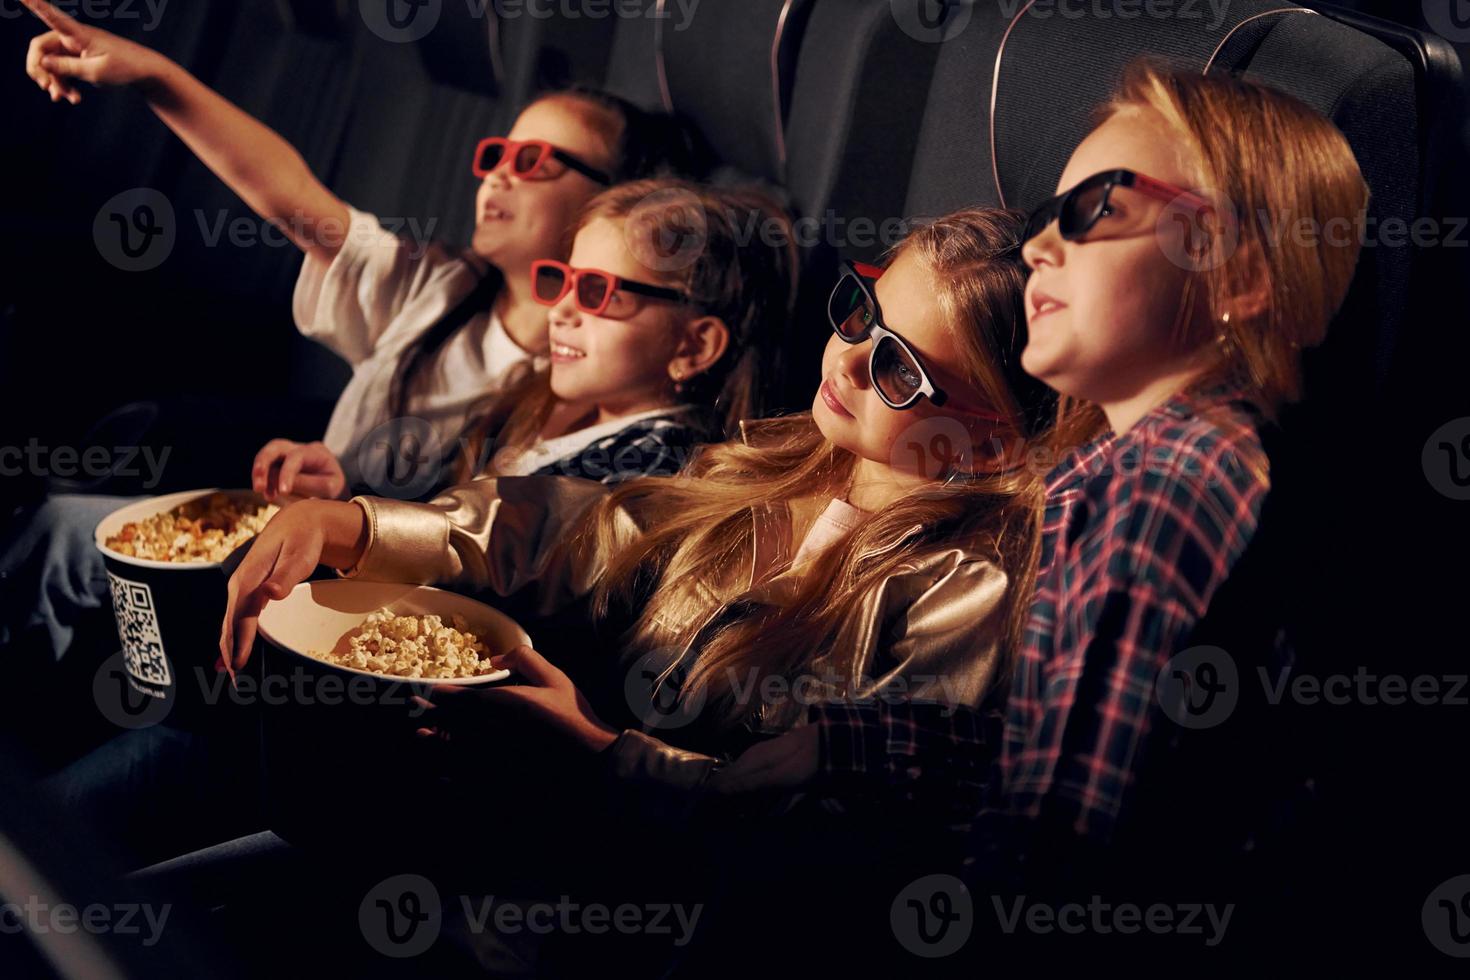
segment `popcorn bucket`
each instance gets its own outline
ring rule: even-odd
[[[93,686],[98,705],[110,721],[129,729],[160,723],[187,730],[198,730],[207,724],[234,724],[239,704],[228,697],[228,678],[213,669],[219,655],[219,634],[226,606],[227,580],[220,561],[161,561],[125,555],[106,545],[127,526],[219,492],[242,503],[263,503],[262,499],[247,490],[198,489],[129,503],[103,519],[94,531],[94,541],[105,561],[121,648],[115,671],[105,665]]]
[[[259,638],[252,663],[258,660],[266,818],[271,829],[292,842],[339,845],[360,833],[372,838],[396,805],[412,806],[422,801],[410,787],[423,772],[424,749],[414,731],[427,723],[412,696],[428,697],[430,684],[469,686],[497,683],[510,675],[504,670],[473,678],[410,680],[325,662],[309,653],[344,649],[343,636],[363,624],[370,614],[384,608],[401,615],[438,614],[448,626],[457,615],[494,655],[532,641],[512,618],[469,597],[431,587],[337,579],[299,583],[284,599],[267,604],[259,620]]]

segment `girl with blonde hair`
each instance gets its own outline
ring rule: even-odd
[[[617,729],[604,721],[625,707],[590,703],[559,668],[528,647],[500,658],[520,676],[514,685],[464,695],[436,687],[434,725],[452,728],[493,704],[513,703],[589,750],[601,750],[618,776],[692,791],[750,742],[802,723],[808,697],[879,695],[900,683],[912,695],[948,705],[982,706],[996,692],[1034,576],[1041,488],[1015,456],[1036,430],[1044,391],[1020,371],[1022,273],[1016,253],[1017,215],[972,209],[916,230],[897,248],[887,269],[848,265],[828,310],[834,331],[824,355],[823,379],[809,413],[745,424],[741,440],[705,448],[684,473],[671,480],[633,480],[613,490],[593,483],[545,477],[483,479],[452,488],[427,505],[361,497],[350,502],[310,501],[290,506],[266,528],[232,579],[220,643],[225,664],[238,670],[249,656],[260,608],[285,594],[322,562],[364,579],[449,584],[512,596],[528,590],[537,614],[555,613],[585,599],[598,623],[622,609],[632,624],[615,650],[622,669],[651,679],[633,725]]]
[[[979,821],[967,847],[985,887],[1137,887],[1143,872],[1173,873],[1156,856],[1188,852],[1188,889],[1240,865],[1274,828],[1295,777],[1254,692],[1256,679],[1287,669],[1278,592],[1256,546],[1273,474],[1262,439],[1279,411],[1301,393],[1301,351],[1321,342],[1352,281],[1361,241],[1331,230],[1359,227],[1369,195],[1350,146],[1333,124],[1291,96],[1242,78],[1169,69],[1145,61],[1132,66],[1093,130],[1073,152],[1052,198],[1033,210],[1024,235],[1029,336],[1023,366],[1065,396],[1059,439],[1083,440],[1049,473],[1041,568],[1001,729],[995,731],[967,716],[942,717],[916,703],[825,704],[808,728],[769,747],[790,762],[780,779],[788,786],[883,785],[903,800],[926,792],[949,801],[954,826]],[[1248,549],[1256,551],[1252,579],[1232,581],[1231,623],[1214,616]],[[986,778],[955,780],[956,760],[969,757],[969,769]],[[1233,641],[1226,651],[1202,630],[1226,631]],[[887,749],[867,756],[842,750],[857,743]],[[1303,232],[1272,233],[1282,222]]]

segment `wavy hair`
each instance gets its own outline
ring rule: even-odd
[[[746,440],[705,447],[679,478],[630,480],[603,502],[587,527],[602,549],[614,544],[618,509],[655,515],[639,540],[617,552],[594,597],[594,612],[605,617],[614,603],[639,610],[624,649],[631,654],[659,647],[682,648],[701,637],[680,696],[703,689],[713,716],[730,725],[742,718],[731,680],[753,668],[761,676],[793,673],[816,664],[845,675],[853,665],[837,661],[833,642],[856,600],[921,556],[960,541],[991,554],[1008,577],[1006,631],[1002,649],[1008,651],[1018,642],[1036,573],[1042,494],[1039,482],[1023,465],[973,477],[949,476],[891,503],[816,557],[790,597],[779,605],[752,603],[740,582],[750,572],[755,505],[780,504],[801,498],[843,494],[854,471],[857,457],[827,441],[808,412],[744,424]],[[1024,345],[1023,272],[1016,243],[1020,217],[1016,212],[975,209],[949,215],[913,232],[893,251],[914,253],[930,271],[945,319],[961,343],[962,363],[956,368],[1006,419],[998,428],[1013,440],[1029,438],[1049,411],[1044,388],[1019,371],[1019,354]],[[707,612],[680,629],[666,625],[687,618],[669,614],[688,604]],[[717,583],[715,597],[703,590],[708,582]]]
[[[539,94],[526,107],[550,100],[559,100],[578,110],[583,122],[606,143],[612,162],[610,175],[615,183],[664,175],[702,178],[710,169],[712,154],[699,132],[686,119],[643,109],[609,92],[582,85]],[[493,265],[466,295],[420,335],[401,354],[390,385],[389,403],[390,417],[397,418],[408,415],[408,401],[415,385],[447,342],[474,317],[491,310],[504,285],[504,275]]]
[[[1301,353],[1322,342],[1353,278],[1362,241],[1354,234],[1336,240],[1332,228],[1358,229],[1370,195],[1348,141],[1332,122],[1294,97],[1260,83],[1220,72],[1204,75],[1142,59],[1130,64],[1113,96],[1100,108],[1098,124],[1130,109],[1151,112],[1177,134],[1190,166],[1193,186],[1233,207],[1235,236],[1215,234],[1197,247],[1198,266],[1186,281],[1180,309],[1180,333],[1202,333],[1208,362],[1199,383],[1232,382],[1242,388],[1268,419],[1301,396]],[[1079,442],[1106,426],[1096,406],[1069,401],[1056,431],[1062,441]],[[1258,311],[1233,308],[1232,299],[1255,290],[1265,295]],[[1305,220],[1313,234],[1280,233]]]
[[[790,215],[770,196],[754,187],[715,187],[670,177],[619,184],[590,200],[579,218],[576,231],[600,218],[620,222],[635,258],[649,267],[649,279],[678,289],[690,298],[689,311],[721,318],[731,337],[720,361],[686,382],[680,402],[706,408],[714,440],[730,437],[742,420],[762,415],[767,359],[784,339],[796,296],[798,261]],[[500,449],[524,450],[534,443],[559,401],[551,390],[548,370],[535,373],[525,371],[473,413],[461,442],[467,449],[457,468],[456,482],[464,482],[484,471],[487,442],[493,437]]]

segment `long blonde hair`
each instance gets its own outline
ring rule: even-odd
[[[1301,351],[1321,343],[1350,286],[1361,245],[1358,234],[1369,192],[1348,142],[1330,121],[1291,95],[1232,75],[1169,68],[1145,59],[1130,64],[1116,92],[1100,109],[1099,124],[1125,110],[1148,110],[1174,131],[1185,148],[1193,186],[1234,207],[1237,219],[1228,235],[1219,227],[1199,249],[1181,301],[1181,324],[1188,329],[1205,331],[1211,361],[1198,383],[1232,382],[1240,386],[1268,419],[1301,396]],[[1095,406],[1066,402],[1056,433],[1059,440],[1079,441],[1105,424]],[[1259,311],[1232,310],[1231,297],[1261,290],[1266,298]],[[1304,218],[1313,230],[1309,238],[1288,231]],[[1345,241],[1333,240],[1334,225],[1355,230]]]
[[[1018,642],[1035,578],[1042,488],[1023,465],[979,477],[951,477],[891,503],[815,558],[791,596],[778,605],[752,603],[744,595],[755,530],[754,506],[843,493],[854,471],[857,457],[825,440],[808,412],[745,424],[747,440],[706,447],[678,479],[632,481],[612,492],[590,525],[601,549],[614,545],[617,509],[655,515],[646,533],[616,554],[596,593],[594,611],[605,616],[613,600],[641,608],[624,649],[631,655],[653,648],[683,649],[699,635],[702,640],[680,694],[686,698],[702,688],[711,716],[731,725],[746,711],[736,700],[731,679],[750,675],[789,675],[813,664],[831,645],[857,600],[905,565],[951,541],[990,552],[1008,578],[1006,626],[1003,651]],[[1006,420],[997,427],[1016,439],[1029,437],[1050,408],[1034,403],[1045,391],[1019,371],[1019,353],[1024,345],[1023,274],[1017,246],[1018,213],[976,209],[953,214],[913,232],[897,249],[917,255],[928,268],[963,355],[959,371]],[[824,658],[821,665],[835,676],[846,676],[853,665]],[[691,604],[706,614],[681,618]]]
[[[701,405],[713,411],[715,438],[728,438],[742,420],[762,414],[766,356],[782,342],[795,299],[798,265],[790,216],[769,194],[752,187],[717,187],[675,178],[658,178],[618,184],[590,200],[572,230],[572,236],[598,217],[623,222],[625,236],[635,257],[649,268],[648,279],[678,289],[690,298],[694,309],[723,319],[730,333],[730,344],[718,363],[685,383],[681,403]],[[533,445],[559,402],[551,390],[549,372],[524,370],[474,412],[460,443],[466,447],[456,472],[456,482],[466,482],[483,472],[495,472],[485,447],[492,437],[502,451],[522,451]],[[669,242],[680,245],[670,253]]]

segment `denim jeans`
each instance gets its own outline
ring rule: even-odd
[[[98,523],[111,512],[142,498],[134,497],[61,494],[47,498],[29,513],[17,516],[0,546],[0,649],[27,634],[37,635],[56,662],[69,652],[81,621],[90,616],[111,617],[109,587],[104,560],[94,545],[93,534]]]

